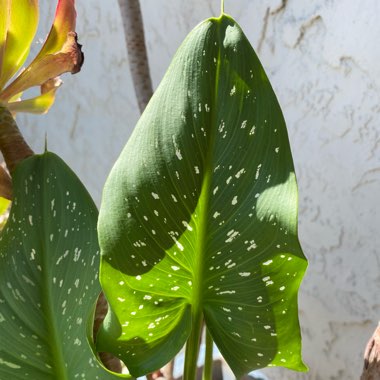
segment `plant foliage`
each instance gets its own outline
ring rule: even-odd
[[[13,176],[14,198],[9,219],[0,237],[0,379],[71,380],[75,379],[104,380],[119,378],[101,367],[90,346],[94,305],[100,290],[98,279],[99,251],[96,228],[97,210],[89,195],[72,171],[54,154],[47,153],[27,159],[17,166]]]
[[[221,17],[208,19],[191,32],[177,52],[166,74],[107,180],[103,196],[98,227],[101,250],[101,283],[112,308],[98,337],[98,349],[112,352],[124,361],[133,375],[137,376],[155,370],[170,360],[190,337],[190,344],[197,345],[203,320],[222,354],[237,376],[256,368],[276,365],[303,371],[297,304],[297,292],[307,264],[297,238],[297,186],[285,123],[280,107],[267,77],[254,51],[238,24],[224,13]]]
[[[62,83],[58,76],[66,72],[77,73],[80,69],[83,62],[83,55],[81,51],[81,46],[77,42],[75,30],[76,19],[75,0],[58,0],[54,21],[50,31],[39,53],[25,69],[19,72],[27,57],[38,26],[39,12],[38,0],[20,0],[14,1],[0,0],[0,103],[4,105],[13,113],[19,112],[42,113],[47,112],[54,102],[56,92]],[[24,91],[39,85],[41,94],[32,98],[19,100]]]

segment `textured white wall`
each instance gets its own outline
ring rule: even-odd
[[[259,55],[279,98],[288,126],[300,191],[300,237],[304,250],[310,261],[310,266],[300,293],[300,314],[303,331],[304,357],[311,369],[307,375],[273,369],[266,372],[274,380],[295,379],[357,379],[362,369],[362,351],[380,316],[380,222],[378,197],[380,193],[380,22],[380,2],[376,0],[266,0],[226,0],[225,9],[240,23]],[[19,124],[36,151],[42,151],[47,133],[49,149],[61,155],[80,176],[98,203],[106,176],[137,121],[138,112],[130,77],[120,17],[116,0],[78,0],[78,31],[86,56],[83,72],[75,76],[65,76],[56,104],[49,114],[43,117],[19,116]],[[175,51],[186,34],[204,18],[219,15],[219,0],[141,0],[153,81],[155,86],[159,83]],[[41,0],[45,30],[54,11],[54,1]]]

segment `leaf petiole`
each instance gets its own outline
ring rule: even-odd
[[[203,314],[200,312],[193,314],[193,326],[188,340],[186,344],[184,371],[183,380],[196,380],[197,364],[198,360],[199,348],[202,332],[203,324]]]
[[[205,328],[206,338],[205,336],[206,343],[205,358],[203,374],[202,380],[211,380],[212,378],[213,366],[213,340],[211,335],[206,326]]]

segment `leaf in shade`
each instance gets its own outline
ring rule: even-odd
[[[75,175],[60,158],[50,152],[39,156],[33,156],[21,162],[13,172],[14,198],[9,219],[0,237],[0,379],[71,380],[75,379],[106,380],[121,378],[126,376],[113,374],[103,368],[93,353],[91,341],[94,306],[100,290],[98,282],[98,269],[99,251],[96,228],[97,210],[88,193]]]
[[[101,283],[111,308],[97,339],[98,349],[112,352],[124,361],[133,375],[138,376],[159,368],[181,349],[199,319],[203,318],[215,342],[237,378],[253,369],[268,366],[281,366],[300,371],[307,370],[301,359],[301,339],[298,317],[297,299],[298,289],[307,265],[297,237],[297,186],[285,122],[278,102],[267,77],[255,53],[238,24],[228,16],[208,19],[193,30],[178,50],[164,78],[146,109],[105,184],[98,226],[101,251]]]

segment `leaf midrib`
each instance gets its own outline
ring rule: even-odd
[[[49,261],[48,247],[49,247],[47,233],[44,233],[45,239],[43,239],[41,243],[42,247],[42,268],[46,270],[46,275],[44,277],[44,289],[42,289],[42,302],[41,302],[48,328],[47,329],[49,339],[47,343],[50,347],[52,358],[52,369],[57,380],[70,380],[66,370],[64,357],[62,348],[62,344],[59,344],[61,340],[59,337],[58,330],[56,323],[55,313],[53,307],[53,299],[52,288],[50,280]],[[41,195],[46,194],[46,184],[43,180],[40,198],[43,219],[42,223],[44,231],[48,231],[47,218],[46,216],[49,211],[49,207],[47,207],[48,202]],[[39,158],[43,166],[42,170],[46,174],[41,178],[46,178],[49,174],[49,168],[46,164],[47,160],[45,159],[46,155]]]
[[[212,192],[213,164],[217,126],[217,103],[219,88],[219,81],[221,66],[221,47],[220,28],[223,15],[218,18],[210,19],[216,23],[217,29],[216,33],[218,40],[218,55],[215,76],[215,81],[213,97],[211,104],[213,106],[211,114],[211,119],[209,131],[209,136],[208,149],[205,160],[204,171],[205,174],[201,194],[199,200],[200,209],[199,214],[198,236],[195,257],[193,297],[193,317],[196,317],[203,321],[203,300],[204,290],[203,286],[205,263],[205,255],[208,236],[210,200]]]

